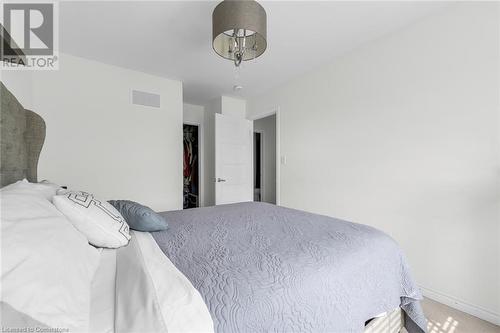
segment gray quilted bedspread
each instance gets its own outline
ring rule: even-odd
[[[348,222],[328,217],[261,203],[241,203],[229,205],[160,213],[169,221],[169,230],[151,233],[164,253],[191,282],[203,297],[212,316],[216,332],[362,332],[366,321],[381,313],[400,307],[406,312],[406,327],[411,332],[425,332],[426,321],[418,301],[421,295],[411,275],[405,258],[396,242],[384,233],[368,226]]]

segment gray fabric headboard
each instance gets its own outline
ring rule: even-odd
[[[45,138],[46,128],[44,120],[37,114],[31,111],[24,109],[12,93],[0,81],[0,97],[1,101],[0,114],[0,141],[1,145],[0,156],[0,179],[1,187],[26,178],[31,182],[37,182],[37,167],[40,154]]]

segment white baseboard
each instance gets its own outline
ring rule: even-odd
[[[495,313],[489,310],[483,308],[479,306],[468,303],[451,296],[449,296],[431,289],[420,286],[421,289],[424,296],[428,298],[436,301],[461,311],[484,320],[492,323],[496,325],[500,325],[500,314]]]

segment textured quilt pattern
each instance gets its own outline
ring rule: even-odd
[[[169,230],[151,233],[164,253],[191,282],[205,300],[213,319],[216,332],[363,332],[365,321],[381,313],[400,307],[406,312],[407,328],[410,332],[425,332],[426,321],[418,301],[421,295],[411,276],[405,258],[396,242],[384,233],[373,228],[328,217],[261,203],[241,203],[237,204],[162,213],[170,225]]]

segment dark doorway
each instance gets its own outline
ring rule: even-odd
[[[199,128],[195,125],[183,124],[183,147],[184,151],[183,158],[183,209],[199,207],[199,146],[198,148],[199,140]]]
[[[254,132],[254,201],[262,201],[262,190],[261,186],[262,180],[262,134],[259,132]]]
[[[258,201],[276,204],[277,167],[276,158],[277,145],[276,141],[277,137],[277,127],[276,114],[254,120],[254,201]]]

